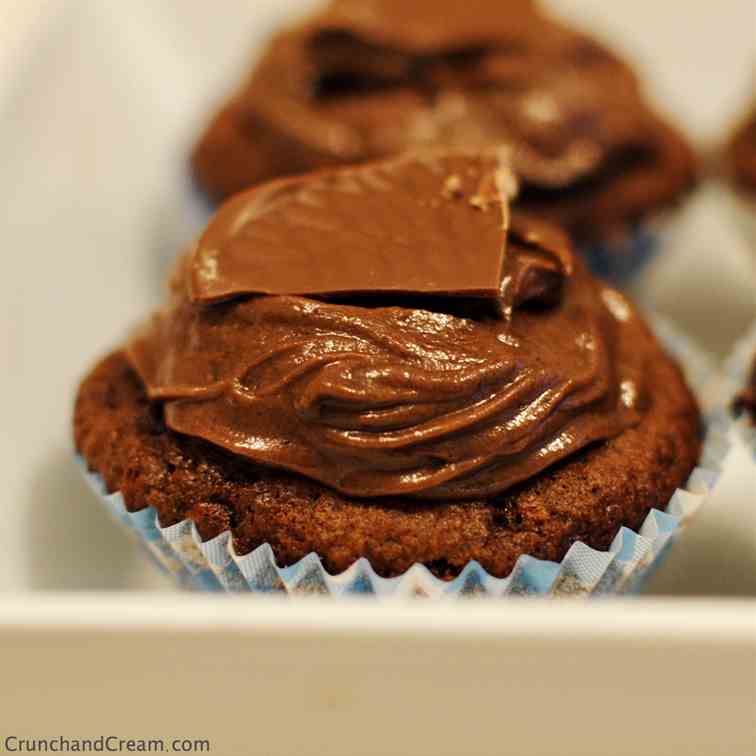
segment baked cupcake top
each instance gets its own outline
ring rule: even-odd
[[[634,74],[621,60],[592,39],[545,16],[531,2],[483,0],[461,3],[448,0],[405,2],[398,0],[335,0],[320,15],[276,37],[244,86],[209,130],[195,152],[194,167],[201,184],[215,197],[224,197],[257,181],[329,165],[364,161],[429,144],[468,146],[511,144],[513,166],[523,182],[522,203],[561,222],[582,237],[598,236],[672,202],[693,182],[693,157],[681,137],[647,107]]]
[[[730,143],[729,160],[733,177],[738,187],[749,194],[756,194],[756,107],[743,124],[739,127]]]
[[[517,184],[501,152],[430,152],[273,182],[240,195],[225,205],[178,268],[169,304],[135,333],[125,353],[151,398],[164,404],[166,426],[175,432],[208,441],[243,459],[306,476],[350,496],[465,500],[499,493],[535,475],[594,442],[612,438],[639,423],[647,407],[649,351],[638,346],[651,338],[630,304],[620,294],[593,279],[573,255],[569,239],[557,229],[509,206]]]

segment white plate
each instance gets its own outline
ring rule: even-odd
[[[0,509],[0,632],[3,691],[0,736],[14,728],[37,734],[195,735],[214,739],[214,753],[503,753],[681,753],[693,743],[700,753],[747,753],[756,671],[755,603],[640,601],[624,603],[439,607],[287,605],[258,600],[246,603],[175,596],[93,502],[70,459],[70,410],[78,377],[156,301],[155,270],[161,251],[176,244],[184,230],[176,227],[185,152],[200,123],[247,58],[250,40],[261,40],[293,4],[227,0],[222,11],[199,0],[50,2],[41,24],[0,58],[0,234],[5,269],[0,277],[3,427],[0,443],[4,489]],[[565,3],[565,12],[582,5],[654,75],[651,89],[703,141],[724,129],[741,104],[754,44],[753,3],[725,0],[716,4],[613,3],[611,18],[600,0]],[[641,292],[709,348],[723,354],[756,313],[753,259],[713,189],[702,192],[687,211],[686,230],[645,279]],[[736,448],[727,466],[725,486],[691,529],[651,588],[657,594],[756,596],[756,482],[744,451]],[[104,595],[35,592],[118,588],[129,592]],[[149,598],[134,589],[163,591]]]

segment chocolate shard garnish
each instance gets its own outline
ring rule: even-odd
[[[515,184],[503,176],[509,170],[498,152],[477,155],[434,152],[398,158],[384,163],[344,169],[275,182],[240,195],[221,208],[196,246],[191,260],[190,295],[195,302],[213,302],[245,295],[296,295],[324,298],[354,294],[436,295],[498,299],[506,260],[509,197],[503,194]],[[463,199],[478,194],[481,186],[489,187],[486,212],[481,212]]]
[[[482,154],[433,152],[401,157],[391,161],[278,181],[242,194],[225,205],[215,217],[191,255],[189,282],[190,298],[197,303],[211,303],[241,296],[260,295],[296,295],[324,299],[366,295],[379,302],[381,296],[468,298],[492,302],[494,311],[507,315],[522,302],[552,297],[570,266],[559,255],[569,255],[569,242],[543,223],[517,221],[514,226],[515,245],[508,245],[510,226],[509,200],[517,188],[503,151],[492,151]]]

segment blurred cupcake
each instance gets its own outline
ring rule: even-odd
[[[321,590],[329,592],[575,592],[626,590],[654,563],[696,495],[675,493],[688,481],[701,453],[699,410],[677,363],[665,353],[627,298],[590,276],[559,228],[509,206],[516,182],[500,153],[427,153],[276,181],[241,194],[223,206],[175,274],[168,304],[83,380],[74,412],[75,444],[109,507],[135,530],[166,566],[172,554],[200,583],[235,590]],[[707,475],[697,471],[693,490],[700,494]]]
[[[727,151],[727,166],[731,184],[735,190],[737,204],[736,213],[741,226],[745,230],[751,242],[756,248],[756,107],[738,128],[729,143]]]
[[[623,279],[636,271],[641,261],[653,252],[668,213],[694,184],[694,158],[683,138],[647,106],[635,76],[626,64],[596,41],[545,16],[533,3],[522,0],[474,0],[470,3],[390,0],[335,0],[322,13],[276,37],[243,86],[214,118],[194,151],[192,162],[197,184],[216,201],[258,182],[327,166],[365,161],[430,144],[471,146],[509,144],[513,163],[522,181],[521,205],[565,226],[600,275]]]

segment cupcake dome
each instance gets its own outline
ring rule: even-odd
[[[638,528],[653,507],[663,508],[693,470],[700,453],[698,409],[677,365],[665,354],[628,299],[588,274],[562,231],[511,204],[516,182],[502,153],[432,152],[274,182],[241,194],[223,207],[175,273],[170,301],[118,351],[101,362],[81,384],[74,415],[76,446],[86,462],[134,513],[152,506],[162,527],[191,520],[206,542],[228,531],[240,556],[268,544],[280,565],[293,564],[314,551],[330,573],[344,570],[363,557],[381,577],[399,576],[419,562],[441,579],[455,579],[473,560],[495,577],[506,577],[523,555],[559,561],[577,540],[597,549],[607,549],[621,527]]]

